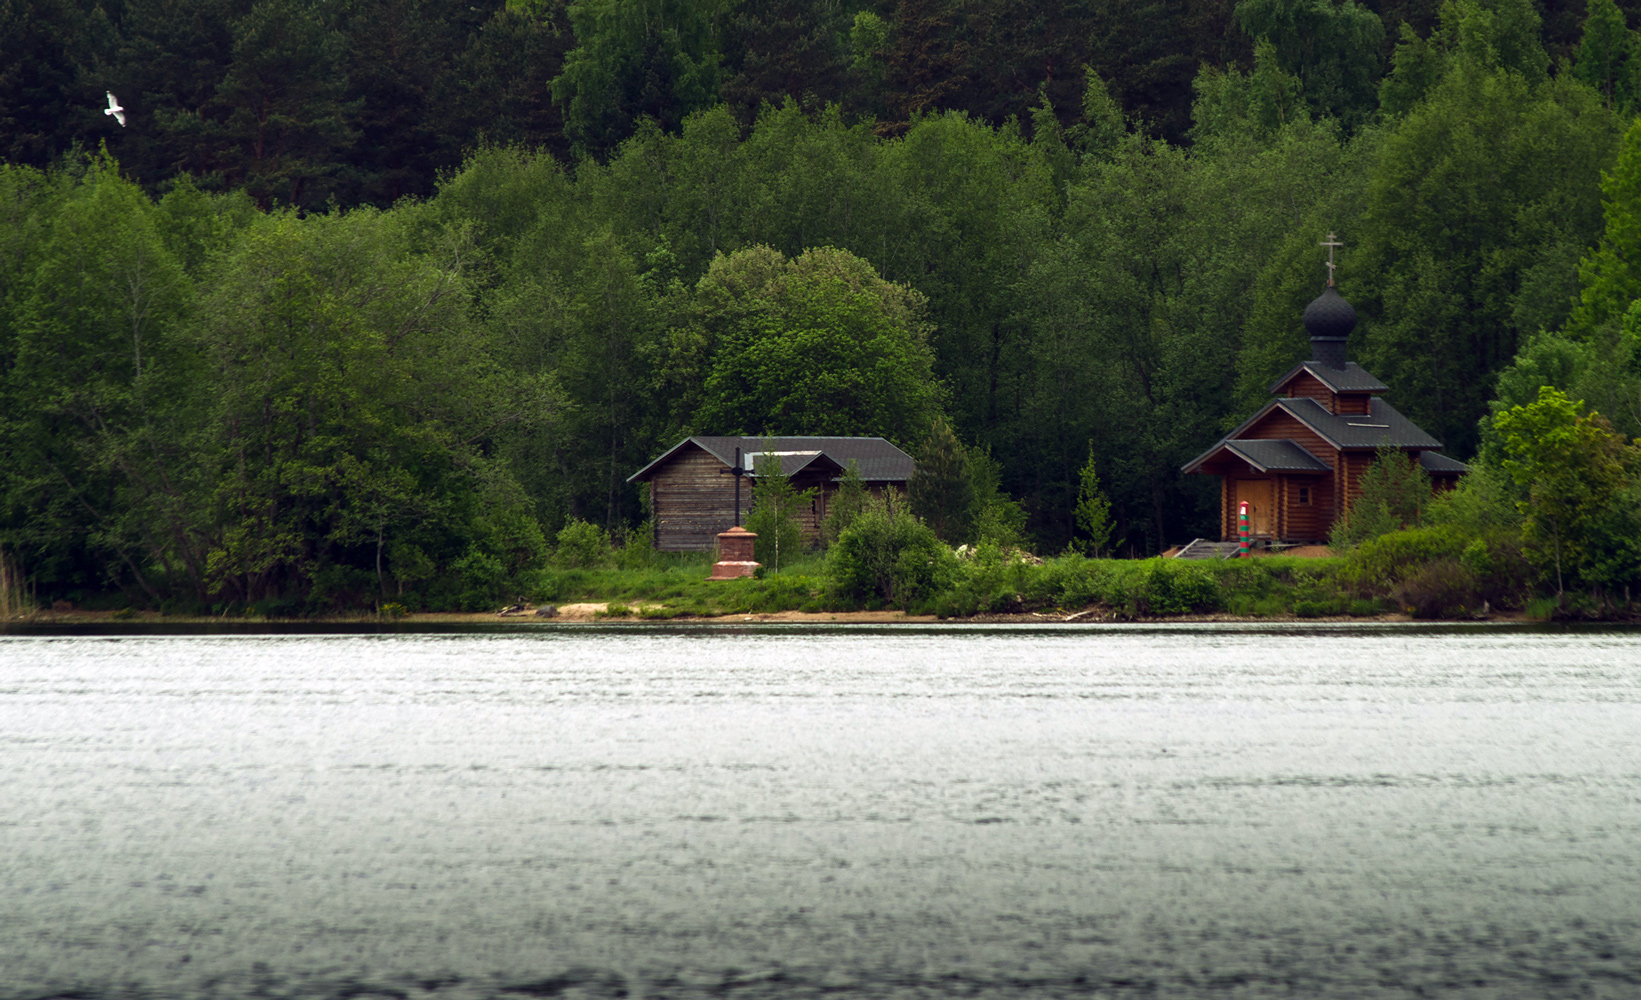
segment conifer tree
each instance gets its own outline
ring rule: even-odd
[[[1074,512],[1077,526],[1087,537],[1086,542],[1088,554],[1096,558],[1109,546],[1112,530],[1111,505],[1101,485],[1096,466],[1092,442],[1090,442],[1087,462],[1080,472],[1078,496]]]
[[[972,523],[974,496],[968,456],[946,419],[942,417],[936,419],[918,452],[917,468],[908,486],[913,512],[932,528],[938,537],[949,545],[966,540]]]

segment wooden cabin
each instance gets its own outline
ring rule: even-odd
[[[1437,452],[1442,445],[1381,398],[1389,388],[1357,364],[1346,360],[1346,338],[1357,322],[1354,310],[1330,283],[1305,310],[1304,323],[1311,336],[1313,353],[1270,386],[1275,398],[1220,441],[1182,468],[1185,473],[1220,477],[1220,538],[1237,539],[1239,503],[1249,503],[1251,532],[1255,539],[1297,543],[1325,541],[1335,522],[1361,492],[1361,480],[1382,447],[1413,455],[1438,489],[1451,488],[1469,467]]]
[[[628,481],[648,483],[656,550],[663,551],[711,551],[718,534],[741,522],[751,507],[754,478],[780,470],[798,490],[816,489],[815,498],[797,516],[807,541],[817,542],[829,499],[836,493],[838,483],[852,460],[869,491],[904,490],[916,466],[911,456],[881,437],[787,437],[695,436],[683,440],[631,476]],[[737,448],[745,476],[735,476]],[[740,510],[736,509],[736,481],[740,481]]]

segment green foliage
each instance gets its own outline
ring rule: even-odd
[[[1001,488],[1002,469],[999,462],[992,457],[989,448],[966,449],[973,500],[969,537],[976,542],[989,542],[1005,549],[1020,550],[1026,545],[1027,514],[1022,505],[1008,496]]]
[[[1088,460],[1079,473],[1079,486],[1074,515],[1077,526],[1087,538],[1079,539],[1086,547],[1087,553],[1097,558],[1109,544],[1112,530],[1110,503],[1101,487],[1091,441]]]
[[[1632,106],[1635,98],[1636,68],[1632,60],[1636,42],[1626,24],[1624,14],[1613,0],[1589,0],[1582,40],[1578,49],[1574,70],[1577,77],[1587,85],[1601,93],[1608,101],[1627,107]]]
[[[756,533],[755,559],[776,573],[800,557],[803,549],[803,533],[796,515],[802,506],[813,504],[817,489],[798,491],[781,469],[781,457],[775,454],[773,444],[767,441],[762,453],[751,457],[756,468],[751,511],[744,522],[747,529]]]
[[[1430,479],[1413,455],[1391,449],[1380,449],[1375,460],[1362,476],[1360,493],[1336,523],[1330,535],[1330,546],[1338,553],[1384,534],[1419,525],[1432,496]]]
[[[605,565],[611,558],[611,542],[607,533],[596,525],[576,519],[572,519],[557,533],[554,554],[554,565],[568,569],[589,569]]]
[[[952,544],[968,541],[973,525],[976,499],[968,451],[957,439],[949,423],[943,418],[937,418],[916,453],[917,469],[908,486],[908,499],[912,510],[942,541]]]
[[[1300,85],[1290,91],[1285,83],[1274,88],[1262,81],[1259,68],[1254,74],[1255,99],[1271,107],[1265,115],[1269,128],[1293,118],[1292,102],[1302,93],[1313,114],[1334,116],[1353,129],[1369,121],[1377,103],[1375,90],[1381,71],[1384,26],[1375,12],[1350,0],[1239,0],[1234,11],[1237,22],[1248,35],[1258,41],[1255,64],[1268,63],[1267,76],[1278,67]]]
[[[630,135],[636,122],[645,118],[675,128],[688,114],[711,103],[719,84],[719,55],[713,41],[711,6],[691,0],[664,0],[654,3],[631,3],[620,0],[577,0],[566,9],[578,45],[565,55],[561,73],[551,83],[554,98],[565,106],[565,134],[582,154],[601,155]]]
[[[809,250],[791,259],[766,246],[715,258],[695,290],[694,323],[677,339],[667,373],[692,413],[677,409],[679,422],[713,433],[769,432],[773,434],[878,435],[907,441],[927,427],[941,400],[923,318],[925,301],[919,292],[882,280],[870,264],[846,251],[828,248]]]
[[[829,498],[826,516],[821,531],[823,544],[830,546],[851,526],[864,510],[868,495],[864,481],[860,473],[858,462],[851,459],[844,473],[840,478],[837,489]]]
[[[868,499],[863,511],[827,552],[827,571],[831,592],[838,598],[851,601],[882,602],[889,606],[911,609],[935,596],[949,581],[955,561],[950,549],[941,544],[935,533],[909,511],[893,490]]]
[[[1444,559],[1458,560],[1470,543],[1470,537],[1453,525],[1425,527],[1392,532],[1365,542],[1350,552],[1340,575],[1341,581],[1365,595],[1388,594],[1423,566]]]
[[[1564,591],[1566,574],[1583,579],[1614,547],[1604,528],[1625,524],[1626,518],[1614,512],[1615,502],[1627,490],[1641,465],[1641,451],[1610,430],[1610,424],[1597,414],[1580,414],[1583,405],[1551,386],[1543,386],[1535,403],[1511,408],[1495,416],[1494,424],[1502,439],[1505,471],[1529,494],[1518,506],[1525,518],[1523,531],[1529,558],[1542,567],[1553,568],[1558,595]],[[1619,575],[1634,575],[1621,569]]]

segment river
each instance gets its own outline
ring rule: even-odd
[[[1492,627],[1225,626],[531,627],[439,633],[0,635],[0,998],[949,997],[1637,998],[1641,988],[1641,630]]]

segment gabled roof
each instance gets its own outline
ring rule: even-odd
[[[1315,400],[1308,398],[1285,398],[1272,400],[1212,447],[1181,468],[1184,473],[1192,471],[1221,447],[1233,444],[1244,446],[1252,440],[1240,436],[1274,410],[1280,409],[1297,419],[1333,447],[1340,450],[1374,449],[1380,447],[1420,450],[1441,448],[1441,443],[1419,428],[1382,399],[1371,398],[1369,414],[1333,414]]]
[[[1369,414],[1333,414],[1312,398],[1285,398],[1274,400],[1228,435],[1227,439],[1237,438],[1273,409],[1280,408],[1296,418],[1334,447],[1344,450],[1386,447],[1412,449],[1438,449],[1442,444],[1421,429],[1384,400],[1377,398],[1370,399]]]
[[[1470,469],[1468,465],[1433,451],[1420,452],[1418,457],[1422,468],[1428,473],[1439,474],[1469,473]]]
[[[656,469],[686,447],[693,445],[708,452],[728,467],[734,466],[736,448],[740,448],[743,456],[763,452],[772,442],[773,452],[781,456],[783,472],[790,475],[815,463],[829,461],[834,464],[839,472],[847,468],[851,460],[857,463],[861,477],[866,481],[906,482],[916,467],[911,456],[881,437],[802,437],[692,436],[679,442],[630,477],[627,482],[644,481]]]
[[[1223,451],[1229,452],[1261,472],[1304,472],[1327,473],[1331,468],[1291,439],[1271,440],[1231,440],[1227,438],[1184,467],[1184,472],[1192,472],[1203,463]]]
[[[1387,386],[1355,362],[1348,362],[1343,370],[1312,360],[1302,362],[1271,384],[1270,391],[1275,392],[1302,371],[1309,373],[1335,393],[1350,392],[1383,392],[1388,390]]]

